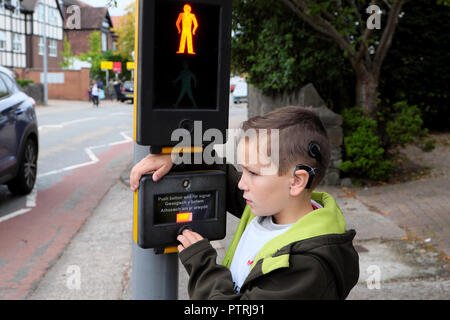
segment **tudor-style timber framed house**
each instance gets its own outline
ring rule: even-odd
[[[48,68],[59,68],[59,64],[62,60],[60,53],[63,49],[63,13],[58,0],[0,0],[0,65],[12,69],[19,75],[23,73],[26,69],[40,69],[43,67],[44,39],[44,31],[46,32],[47,44]]]

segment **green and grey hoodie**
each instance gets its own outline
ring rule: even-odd
[[[313,211],[300,219],[284,233],[268,242],[258,253],[250,271],[239,292],[235,292],[232,277],[229,268],[241,236],[249,223],[255,216],[251,213],[250,206],[245,206],[239,224],[221,266],[216,263],[217,252],[205,238],[182,251],[179,256],[189,275],[188,291],[191,299],[345,299],[359,278],[359,257],[351,242],[356,234],[354,230],[345,231],[345,223],[342,213],[333,197],[326,193],[312,192],[312,198],[324,207]],[[229,206],[228,211],[232,213],[243,206],[243,201],[233,201],[238,198],[239,194],[229,194],[226,201],[232,201],[234,206]]]

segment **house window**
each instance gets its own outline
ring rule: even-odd
[[[102,51],[106,51],[108,46],[107,35],[107,34],[102,32]]]
[[[53,39],[50,39],[49,42],[49,56],[56,57],[57,57],[57,41]]]
[[[38,46],[38,53],[39,55],[43,55],[44,53],[44,41],[43,37],[39,37]]]
[[[54,25],[58,24],[57,23],[57,20],[56,9],[51,8],[47,9],[49,10],[49,24]]]
[[[13,33],[12,34],[12,46],[13,52],[20,52],[22,51],[22,47],[21,36],[19,34]]]
[[[20,17],[20,4],[19,0],[12,0],[11,3],[11,5],[15,7],[14,11],[13,12],[13,17]]]
[[[0,13],[4,13],[5,12],[4,9],[4,1],[1,1],[0,4]]]
[[[0,51],[2,51],[6,50],[6,35],[4,31],[0,31]]]
[[[45,22],[45,7],[42,3],[38,3],[37,10],[37,20],[41,22]]]

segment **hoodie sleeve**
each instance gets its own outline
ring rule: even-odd
[[[183,250],[179,255],[179,257],[189,275],[188,289],[189,297],[194,300],[219,299],[239,299],[239,295],[234,292],[234,286],[230,270],[226,267],[216,263],[217,253],[206,238]]]
[[[280,268],[266,275],[262,275],[262,261],[258,262],[251,274],[242,287],[240,292],[236,294],[230,270],[223,266],[216,263],[217,253],[206,238],[181,251],[179,256],[189,275],[188,290],[190,298],[194,300],[200,299],[237,300],[269,300],[280,299],[284,300],[295,299],[337,299],[336,287],[333,279],[319,260],[314,257],[306,255],[292,257],[296,267]]]

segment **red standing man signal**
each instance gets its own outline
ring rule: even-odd
[[[198,27],[198,23],[195,14],[191,13],[191,5],[185,4],[183,8],[184,12],[180,13],[176,22],[176,26],[180,35],[181,32],[181,37],[179,46],[179,50],[175,53],[180,54],[185,54],[186,41],[187,45],[188,54],[196,55],[193,49],[193,41],[192,39]]]

